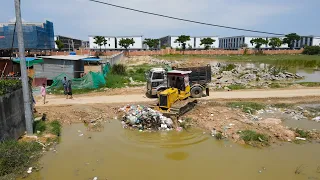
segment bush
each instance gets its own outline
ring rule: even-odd
[[[216,134],[215,137],[217,140],[221,140],[223,137],[221,133],[220,132]]]
[[[268,142],[268,137],[266,135],[258,133],[254,131],[250,130],[244,130],[246,131],[242,131],[240,134],[241,138],[246,142],[256,141],[263,142]]]
[[[59,121],[55,120],[55,121],[50,122],[50,128],[51,128],[50,132],[55,135],[60,136],[61,132],[61,125]]]
[[[229,107],[236,108],[241,108],[243,112],[248,112],[255,113],[255,111],[260,110],[265,108],[265,105],[264,104],[260,104],[253,102],[231,102],[227,104]]]
[[[303,54],[312,55],[316,55],[320,54],[320,46],[306,46],[303,51]]]
[[[305,138],[310,138],[310,133],[301,129],[296,129],[295,132],[300,136],[298,137]]]
[[[125,77],[120,75],[114,74],[108,74],[106,77],[106,87],[109,88],[120,88],[125,87],[125,84],[130,82],[129,81],[128,78]]]
[[[46,123],[44,121],[40,120],[39,121],[35,121],[33,125],[34,131],[34,133],[37,133],[37,131],[40,131],[41,133],[45,131],[46,129]]]
[[[5,94],[10,93],[23,87],[22,86],[22,85],[20,80],[0,80],[0,96]]]
[[[114,74],[121,75],[125,75],[126,73],[126,69],[125,65],[121,64],[116,64],[112,66],[111,73]]]
[[[10,141],[6,141],[0,144],[0,176],[3,176],[8,174],[20,172],[22,168],[23,170],[30,165],[33,161],[37,160],[40,150],[41,152],[42,146],[35,142],[24,142]]]
[[[230,71],[236,68],[236,65],[234,64],[228,64],[228,65],[224,67],[220,70],[221,72],[224,71]]]

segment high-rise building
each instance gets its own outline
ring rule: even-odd
[[[51,50],[55,48],[53,23],[49,21],[44,22],[46,23],[29,23],[23,22],[22,26],[25,48],[27,50]],[[17,49],[18,47],[17,37],[15,28],[15,24],[14,22],[10,22],[8,23],[0,23],[0,50]]]

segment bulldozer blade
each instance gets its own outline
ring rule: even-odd
[[[179,116],[181,116],[189,111],[194,108],[197,103],[197,100],[195,100],[193,101],[188,103],[184,106],[179,109],[178,117]]]

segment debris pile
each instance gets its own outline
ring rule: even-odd
[[[163,114],[158,111],[151,109],[151,108],[140,105],[134,106],[136,105],[128,105],[119,109],[119,110],[125,113],[124,117],[123,115],[122,123],[124,128],[129,127],[137,128],[138,129],[142,131],[143,130],[168,130],[166,131],[172,130],[173,126],[173,121],[169,118],[163,116]]]

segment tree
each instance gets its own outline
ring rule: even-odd
[[[288,45],[292,50],[294,47],[294,45],[295,41],[299,41],[301,38],[298,34],[294,33],[289,33],[291,34],[287,34],[283,40],[284,45],[285,44],[289,44]]]
[[[271,46],[274,50],[276,47],[280,47],[282,44],[283,43],[281,39],[279,38],[274,37],[270,39],[269,42],[269,46]]]
[[[56,40],[55,42],[59,51],[61,51],[64,46],[64,45],[61,40]]]
[[[128,48],[129,46],[134,44],[135,42],[132,37],[131,39],[129,38],[124,38],[126,39],[122,39],[119,41],[119,45],[124,48],[125,48],[128,53]]]
[[[144,44],[145,44],[151,49],[158,49],[159,45],[159,41],[160,43],[159,39],[145,39],[143,43]]]
[[[100,53],[101,51],[101,47],[104,43],[104,39],[106,39],[102,36],[95,36],[94,39],[94,41],[95,39],[94,44],[97,44],[100,48]]]
[[[103,36],[103,41],[102,42],[105,47],[106,50],[107,41],[108,42],[106,38],[104,37]]]
[[[190,36],[182,35],[178,37],[175,41],[176,44],[178,42],[182,44],[183,53],[183,55],[186,48],[186,42],[190,40]]]
[[[204,49],[207,50],[210,48],[210,47],[216,40],[209,37],[208,38],[204,38],[199,41],[201,41],[200,45],[204,45]]]
[[[259,50],[260,50],[260,49],[263,44],[267,45],[268,44],[268,40],[261,38],[255,38],[251,40],[250,41],[250,42],[253,46],[255,43],[255,48]]]

